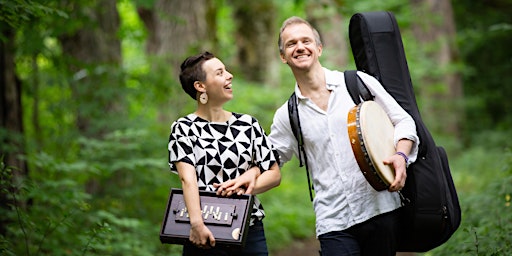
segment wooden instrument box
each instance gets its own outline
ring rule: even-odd
[[[203,191],[199,191],[200,197],[201,210],[204,222],[213,234],[218,245],[239,246],[244,246],[248,232],[254,199],[252,195],[236,195],[228,197],[217,196],[215,192]],[[160,232],[160,240],[162,243],[175,244],[182,244],[189,243],[190,223],[187,210],[184,199],[182,190],[173,188],[171,190]]]

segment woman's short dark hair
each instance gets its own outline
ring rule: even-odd
[[[204,62],[211,59],[216,58],[213,54],[207,51],[204,52],[193,56],[191,56],[184,60],[180,67],[181,69],[179,76],[180,82],[184,91],[189,95],[195,100],[197,96],[197,91],[194,86],[195,81],[206,81],[206,74],[202,67]]]

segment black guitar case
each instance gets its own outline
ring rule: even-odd
[[[349,25],[349,38],[357,69],[373,76],[379,80],[383,86],[412,117],[415,121],[420,142],[418,159],[408,167],[406,184],[401,193],[409,200],[402,209],[400,233],[398,240],[398,251],[407,252],[426,252],[446,242],[459,227],[461,220],[461,211],[458,198],[451,174],[445,149],[436,145],[432,136],[423,122],[417,105],[401,37],[395,17],[391,12],[380,11],[376,12],[358,13],[352,16]]]

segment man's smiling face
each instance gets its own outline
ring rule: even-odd
[[[284,29],[281,36],[283,47],[283,53],[280,55],[283,62],[288,64],[293,69],[309,69],[312,65],[318,61],[318,59],[322,52],[322,46],[316,42],[313,31],[307,24],[291,24]]]

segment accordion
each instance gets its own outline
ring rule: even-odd
[[[199,191],[200,197],[201,212],[203,217],[203,221],[213,234],[217,245],[236,246],[244,246],[249,228],[251,215],[254,199],[254,195],[235,195],[228,197],[217,196],[215,192],[203,191]],[[190,229],[190,221],[183,195],[183,190],[173,188],[170,193],[160,233],[160,239],[161,243],[174,244],[183,244],[190,243],[189,239]]]

